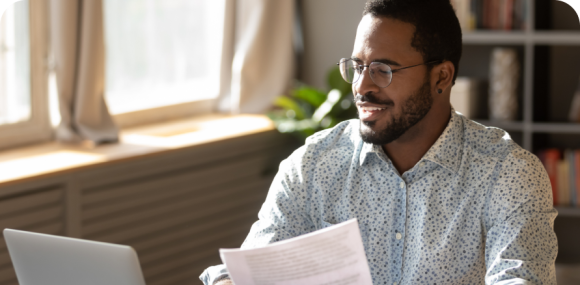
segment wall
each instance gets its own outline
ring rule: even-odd
[[[359,22],[362,17],[362,13],[366,0],[302,0],[303,34],[304,32],[304,53],[302,63],[301,74],[302,80],[307,84],[312,85],[323,90],[327,90],[326,75],[329,69],[335,67],[340,58],[351,56],[357,27]]]

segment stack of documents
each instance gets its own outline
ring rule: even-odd
[[[372,285],[372,280],[356,218],[346,222],[298,237],[270,244],[262,248],[248,249],[220,249],[220,255],[229,272],[233,282],[237,285],[264,285],[268,284],[285,285],[293,284],[310,285],[348,285],[352,284],[365,285]]]

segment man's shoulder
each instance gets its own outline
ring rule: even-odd
[[[359,120],[355,119],[354,119],[341,122],[332,128],[326,129],[318,132],[307,138],[305,144],[294,152],[290,157],[294,159],[321,159],[330,151],[339,149],[346,154],[349,151],[354,152],[361,141],[359,134]]]
[[[486,126],[463,117],[464,125],[464,146],[474,153],[481,157],[485,157],[500,163],[510,162],[508,164],[517,163],[523,166],[532,164],[535,165],[539,163],[539,159],[534,155],[517,144],[512,138],[509,133],[502,129],[495,127]]]
[[[349,145],[353,145],[360,141],[359,130],[359,119],[352,119],[341,122],[332,128],[326,129],[318,132],[307,138],[305,145],[308,146],[318,148],[324,148],[333,147],[339,145],[343,145],[347,146]]]

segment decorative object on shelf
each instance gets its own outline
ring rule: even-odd
[[[580,122],[580,80],[579,78],[578,86],[576,91],[573,97],[569,114],[569,121],[574,122]]]
[[[455,83],[455,84],[451,90],[451,104],[455,110],[461,113],[469,119],[479,119],[486,118],[488,113],[487,106],[487,101],[486,90],[487,82],[481,79],[466,77],[457,77]]]
[[[267,114],[273,120],[275,125],[279,132],[293,134],[302,140],[320,130],[333,127],[339,122],[357,117],[357,111],[353,99],[350,84],[343,80],[338,67],[330,70],[327,77],[327,83],[331,91],[324,92],[315,88],[299,83],[295,89],[290,92],[290,96],[283,95],[277,98],[274,104],[278,109]]]
[[[518,59],[518,55],[516,49],[506,48],[494,48],[492,52],[490,67],[489,102],[490,119],[498,121],[512,121],[516,119],[518,108],[517,89],[520,76],[520,65]]]

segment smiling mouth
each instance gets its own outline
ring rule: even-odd
[[[381,117],[384,112],[389,106],[382,107],[372,106],[358,106],[359,119],[362,121],[375,121]]]
[[[387,108],[371,107],[360,107],[360,109],[364,112],[368,112],[381,111],[386,109]]]

